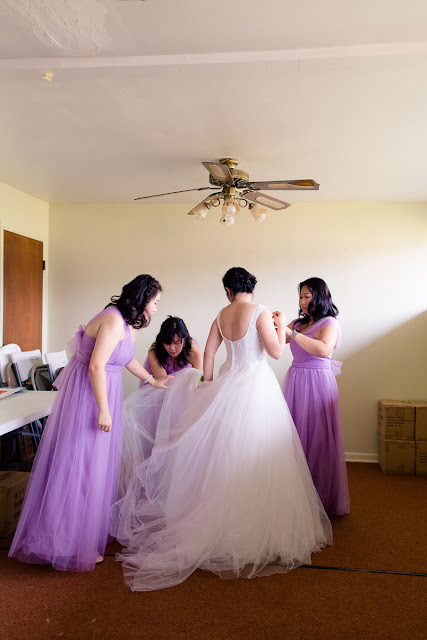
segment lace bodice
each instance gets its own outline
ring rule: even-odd
[[[217,317],[217,326],[226,346],[227,356],[226,362],[222,365],[219,374],[222,375],[233,369],[245,369],[265,361],[266,356],[266,352],[256,327],[256,323],[259,316],[266,307],[263,305],[256,305],[253,310],[249,322],[248,328],[245,334],[242,338],[233,341],[228,339],[223,335],[220,324],[221,309]]]

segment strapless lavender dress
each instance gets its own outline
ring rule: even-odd
[[[314,483],[327,513],[331,515],[343,515],[349,513],[350,506],[339,397],[335,376],[340,373],[340,363],[331,360],[331,356],[324,358],[317,357],[308,353],[292,339],[290,346],[294,359],[284,381],[284,394],[300,438]],[[330,324],[338,329],[338,338],[336,348],[341,345],[341,331],[337,320],[332,317],[325,317],[316,322],[303,334],[310,338],[322,328]]]
[[[122,410],[123,400],[122,367],[130,363],[134,356],[135,348],[128,325],[124,320],[125,337],[115,348],[106,366],[108,402],[113,428],[107,433],[97,428],[98,409],[90,382],[89,363],[96,340],[85,333],[81,325],[74,342],[76,351],[57,380],[59,390],[36,457],[22,510],[9,555],[25,562],[37,564],[49,563],[59,570],[89,571],[94,568],[97,554],[103,555],[108,539],[110,508],[117,498],[122,442]],[[96,316],[112,313],[120,313],[116,307],[109,307]]]

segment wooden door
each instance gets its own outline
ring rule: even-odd
[[[3,344],[14,343],[18,344],[23,351],[37,349],[42,350],[42,322],[43,300],[43,243],[33,239],[10,232],[4,231],[4,287],[3,310]]]

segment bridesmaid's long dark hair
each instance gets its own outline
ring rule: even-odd
[[[162,291],[160,283],[154,278],[147,274],[142,274],[133,279],[131,282],[123,286],[122,292],[120,296],[112,296],[111,301],[106,308],[110,306],[116,306],[127,323],[127,324],[136,329],[146,328],[150,322],[150,316],[145,316],[144,311],[149,301]]]
[[[313,297],[308,306],[308,314],[304,314],[300,306],[299,313],[298,324],[303,325],[308,324],[312,318],[315,322],[322,318],[330,316],[334,317],[338,316],[339,311],[333,302],[331,294],[325,281],[317,277],[312,277],[298,284],[298,290],[300,294],[302,287],[307,286],[312,294]]]
[[[159,364],[164,367],[167,361],[170,357],[163,345],[170,345],[176,336],[184,341],[183,348],[177,358],[177,365],[182,368],[188,364],[192,345],[192,341],[187,328],[182,318],[169,316],[162,324],[153,348],[156,358]]]

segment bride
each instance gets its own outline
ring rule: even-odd
[[[296,430],[277,380],[266,359],[266,354],[278,360],[286,343],[286,320],[281,312],[270,313],[264,306],[251,303],[257,278],[242,268],[231,268],[222,279],[230,304],[220,311],[211,328],[205,351],[203,370],[204,381],[200,382],[200,371],[188,368],[179,372],[163,400],[152,455],[136,467],[128,483],[125,495],[112,508],[112,532],[125,547],[117,558],[122,561],[125,581],[133,591],[144,591],[165,588],[181,583],[196,569],[208,570],[223,578],[252,577],[288,571],[299,565],[311,563],[311,554],[332,542],[332,529],[313,484]],[[228,354],[217,378],[213,380],[214,357],[223,340]]]

